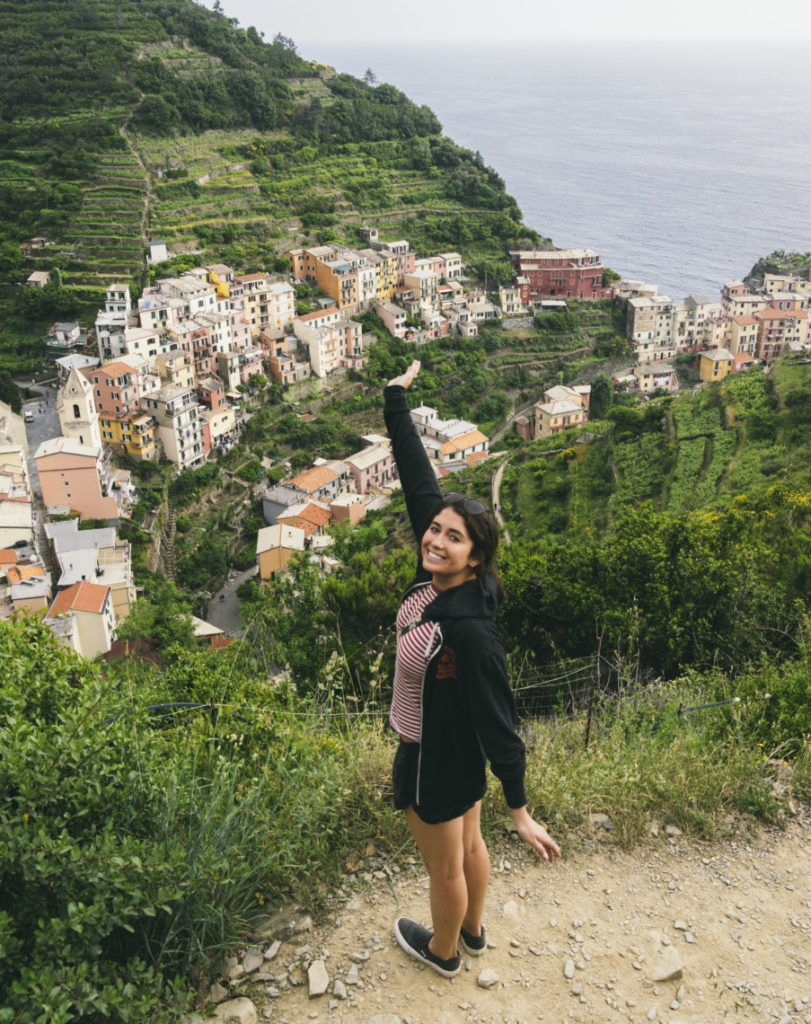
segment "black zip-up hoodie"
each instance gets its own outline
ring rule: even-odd
[[[485,794],[487,760],[501,783],[508,806],[516,810],[526,804],[524,781],[526,763],[524,744],[515,732],[516,707],[508,681],[503,642],[493,619],[497,610],[496,581],[492,575],[443,590],[424,610],[421,621],[437,623],[438,631],[423,682],[421,735],[416,807],[427,810],[445,810],[449,805],[473,803]],[[403,386],[390,386],[385,389],[384,416],[403,489],[410,521],[418,544],[418,571],[406,594],[432,580],[432,576],[422,565],[419,545],[442,493],[412,419]]]

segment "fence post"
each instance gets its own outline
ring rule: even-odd
[[[584,748],[588,749],[589,744],[595,691],[599,684],[600,668],[600,657],[602,638],[602,632],[597,634],[597,647],[595,655],[595,661],[591,677],[588,705],[586,726],[584,740]]]

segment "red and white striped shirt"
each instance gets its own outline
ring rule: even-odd
[[[423,611],[440,593],[432,582],[416,589],[408,595],[401,605],[396,618],[397,634],[396,655],[390,723],[396,732],[407,739],[419,742],[421,737],[421,689],[429,658],[434,650],[438,627],[436,623],[428,622],[419,623]]]

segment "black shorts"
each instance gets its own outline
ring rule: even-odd
[[[436,805],[432,800],[430,807],[424,803],[418,805],[416,801],[418,766],[420,744],[415,742],[406,742],[401,739],[394,758],[392,772],[394,803],[396,809],[403,810],[412,807],[419,818],[426,824],[435,824],[447,822],[462,816],[475,805],[475,801],[464,804],[453,805],[452,797]]]

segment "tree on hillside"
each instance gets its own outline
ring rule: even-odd
[[[175,645],[185,649],[194,643],[194,627],[192,622],[190,605],[170,580],[156,579],[150,587],[148,597],[135,602],[128,618],[123,621],[116,631],[117,639],[126,640],[147,639],[160,654],[164,655]]]
[[[19,414],[22,406],[22,400],[20,391],[9,372],[5,370],[0,370],[0,402],[3,402],[10,406],[13,412]]]
[[[602,419],[605,415],[612,403],[613,397],[613,385],[611,379],[605,374],[601,374],[592,382],[589,406],[589,419]]]
[[[273,44],[287,51],[295,53],[297,48],[293,39],[278,32],[273,38]]]
[[[370,86],[376,85],[378,80],[374,72],[371,68],[367,68],[363,76],[364,81]]]

